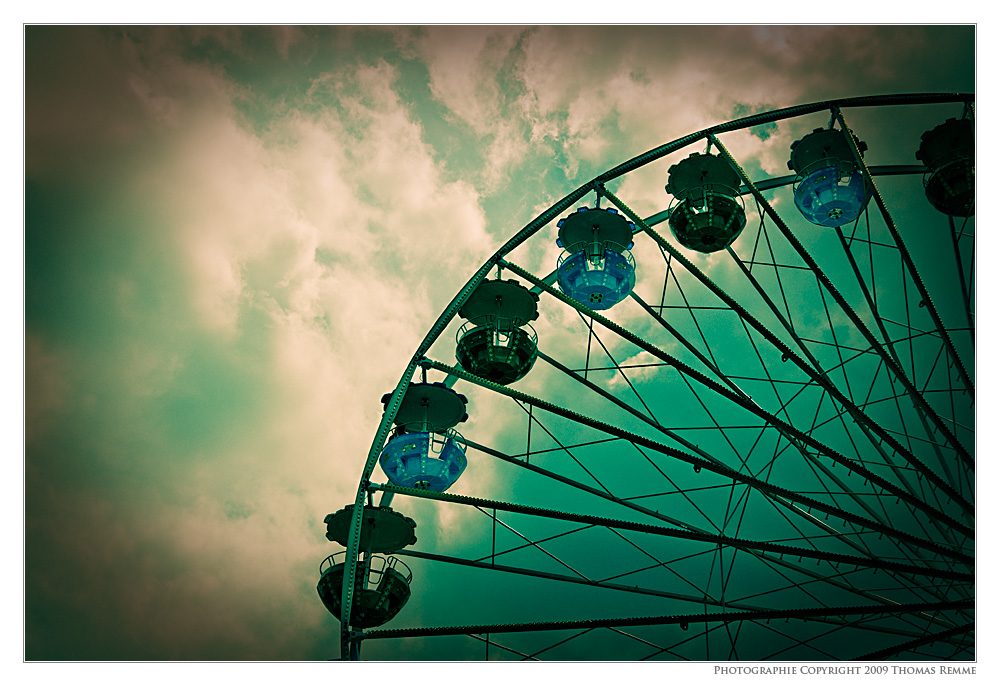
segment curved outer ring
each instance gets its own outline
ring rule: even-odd
[[[677,150],[717,134],[828,110],[835,112],[838,108],[880,106],[942,104],[959,102],[972,103],[975,95],[959,93],[936,93],[932,94],[903,94],[859,97],[821,101],[757,114],[709,127],[656,147],[613,168],[573,191],[536,217],[503,245],[479,268],[444,310],[421,342],[404,371],[386,407],[368,455],[357,491],[346,556],[341,611],[341,659],[359,659],[359,634],[350,631],[349,622],[352,608],[364,502],[378,457],[391,429],[395,416],[412,375],[425,359],[425,354],[455,316],[468,297],[505,255],[517,247],[591,191],[598,191],[605,183],[657,160]]]

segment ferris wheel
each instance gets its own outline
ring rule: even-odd
[[[327,516],[327,537],[342,548],[321,563],[318,595],[340,622],[342,659],[769,660],[974,660],[974,97],[968,93],[872,96],[819,102],[749,116],[691,133],[624,162],[559,200],[517,232],[473,274],[430,328],[394,388],[383,397],[384,413],[360,476],[355,502]],[[732,154],[754,135],[761,141],[782,135],[789,174],[771,175]],[[660,178],[663,206],[641,217],[629,199],[632,175]]]

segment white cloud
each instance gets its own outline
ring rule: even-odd
[[[251,625],[269,624],[281,631],[302,631],[301,580],[289,572],[332,551],[323,537],[322,517],[351,501],[381,413],[380,396],[391,388],[435,316],[492,249],[477,193],[468,182],[444,180],[416,124],[394,90],[395,70],[385,63],[320,78],[311,95],[325,107],[276,112],[263,134],[250,129],[236,107],[237,90],[223,73],[191,65],[154,40],[156,55],[137,43],[132,68],[118,73],[119,87],[140,104],[146,130],[156,132],[124,191],[155,220],[157,249],[166,262],[179,261],[180,314],[170,323],[157,322],[152,334],[112,340],[106,359],[80,358],[96,368],[81,383],[109,385],[120,400],[95,407],[101,421],[87,429],[107,448],[92,471],[127,465],[134,446],[165,461],[177,479],[139,485],[148,491],[142,520],[106,514],[107,508],[133,508],[88,494],[80,506],[97,529],[109,518],[118,521],[109,550],[89,552],[93,585],[122,557],[133,558],[137,547],[147,549],[148,566],[122,584],[132,589],[112,609],[144,628],[162,627],[154,636],[172,656],[192,656],[211,642],[245,657],[270,638],[252,633]],[[191,349],[178,340],[239,356],[259,386],[251,391],[262,421],[251,423],[239,416],[242,433],[220,449],[172,444],[157,427],[163,407],[151,401],[171,391]],[[70,411],[64,361],[36,337],[29,337],[29,433],[44,429],[53,413]],[[117,281],[116,315],[136,326],[152,323],[135,298],[145,274]],[[225,502],[232,500],[251,513],[246,520],[226,519]],[[162,567],[180,564],[177,576],[165,582]],[[119,369],[103,376],[99,369],[114,360]],[[193,622],[198,630],[179,632],[181,624]],[[144,458],[140,469],[157,470]],[[311,594],[310,607],[323,611]]]
[[[447,105],[450,110],[466,124],[482,134],[490,132],[498,122],[501,92],[495,76],[506,60],[518,37],[519,31],[499,27],[428,27],[416,40],[416,48],[426,59],[432,93]]]
[[[517,76],[515,47],[525,30],[507,27],[456,27],[441,26],[422,29],[412,43],[401,37],[407,48],[424,60],[430,76],[429,86],[433,95],[447,107],[451,115],[483,141],[483,165],[477,182],[489,193],[510,180],[510,174],[530,153],[530,145],[524,135],[523,109],[528,102],[522,95],[507,103],[513,80]],[[510,79],[511,83],[501,83],[503,77]]]

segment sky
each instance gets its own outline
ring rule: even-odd
[[[315,595],[319,562],[339,547],[326,540],[323,517],[350,502],[381,416],[380,397],[394,387],[420,340],[457,291],[496,248],[552,203],[608,168],[683,134],[755,112],[839,97],[888,93],[975,91],[975,31],[970,27],[813,26],[293,27],[28,26],[25,30],[24,219],[24,323],[25,657],[29,660],[325,660],[339,656],[338,624]],[[753,176],[784,175],[789,142],[812,129],[778,125],[733,137],[732,150]],[[666,208],[666,163],[614,187],[644,217]],[[496,470],[471,463],[459,493],[499,498],[513,487]],[[431,542],[462,529],[460,523],[419,504],[418,540]],[[493,401],[483,399],[464,432],[486,444],[503,434],[506,420],[487,419]],[[545,276],[558,255],[553,236],[545,248],[523,253],[521,266]],[[418,640],[378,659],[443,658]],[[429,596],[410,607],[406,627],[436,618]],[[897,143],[892,127],[862,134],[872,150]],[[900,141],[891,163],[914,164],[915,145]],[[481,647],[451,652],[457,659],[479,659]],[[930,124],[962,112],[935,110]]]

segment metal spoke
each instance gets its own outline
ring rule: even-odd
[[[912,604],[892,606],[858,606],[785,610],[772,610],[641,617],[625,617],[585,620],[500,624],[486,624],[465,626],[370,630],[364,633],[365,639],[401,638],[405,637],[497,633],[513,633],[607,627],[677,625],[683,629],[691,624],[707,622],[728,622],[745,620],[788,619],[802,619],[807,620],[862,615],[875,617],[949,610],[972,607],[972,602],[960,602]]]
[[[412,489],[385,484],[377,488],[415,497],[477,506],[568,521],[596,524],[615,528],[725,545],[748,550],[764,551],[793,557],[825,560],[863,567],[896,570],[933,577],[972,581],[972,575],[947,569],[935,569],[891,562],[883,559],[871,559],[837,553],[781,545],[765,541],[753,541],[693,531],[686,529],[670,529],[656,525],[650,525],[589,515],[565,512],[449,493],[439,493],[423,489]]]

